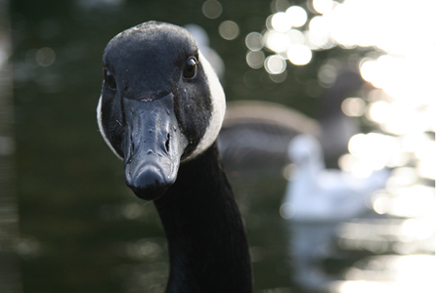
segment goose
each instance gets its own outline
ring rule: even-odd
[[[369,211],[367,205],[371,200],[372,193],[379,189],[384,188],[389,177],[390,171],[386,169],[375,171],[367,178],[358,178],[350,173],[335,169],[326,169],[324,161],[322,148],[317,138],[305,134],[301,134],[292,139],[289,145],[289,155],[291,159],[296,165],[296,171],[292,173],[284,198],[284,202],[281,208],[282,213],[286,219],[291,219],[297,222],[339,222],[351,219]]]
[[[368,178],[356,178],[348,172],[344,172],[336,169],[326,169],[322,147],[317,137],[304,134],[300,134],[290,141],[288,154],[291,160],[296,166],[288,184],[280,211],[282,217],[286,219],[286,225],[290,238],[289,252],[291,256],[293,269],[292,281],[306,290],[314,292],[322,292],[333,279],[325,273],[322,264],[324,260],[338,255],[334,247],[338,227],[344,222],[366,215],[370,210],[367,205],[371,200],[374,191],[385,187],[390,173],[387,169],[375,171]]]
[[[103,58],[104,81],[97,109],[97,118],[100,132],[109,147],[124,163],[125,182],[139,198],[153,201],[159,215],[167,237],[170,268],[166,292],[252,292],[252,275],[248,245],[242,219],[232,191],[222,166],[217,145],[217,138],[225,112],[225,96],[221,85],[213,69],[199,50],[196,40],[188,31],[179,26],[163,22],[149,21],[123,31],[110,40],[104,51]]]
[[[249,101],[245,100],[229,102],[222,127],[219,134],[218,140],[220,152],[226,169],[247,169],[251,166],[258,167],[262,170],[267,170],[271,167],[282,169],[290,162],[288,151],[289,141],[299,134],[305,134],[317,137],[323,149],[324,158],[327,165],[335,168],[339,157],[347,152],[347,146],[350,138],[361,131],[353,117],[346,116],[341,110],[341,105],[344,99],[353,95],[365,84],[358,71],[354,71],[345,64],[342,68],[337,71],[334,83],[323,91],[318,97],[317,115],[316,119],[309,117],[297,110],[274,102],[260,101]]]
[[[296,110],[277,103],[264,101],[250,101],[242,100],[228,103],[224,121],[218,137],[218,143],[220,152],[226,169],[237,169],[255,167],[269,171],[274,169],[268,167],[283,168],[289,161],[288,154],[288,146],[291,139],[299,134],[307,134],[317,136],[321,133],[321,128],[318,122]]]

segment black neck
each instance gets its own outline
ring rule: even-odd
[[[252,282],[250,261],[247,241],[243,226],[241,217],[230,186],[220,163],[217,146],[215,142],[208,150],[191,161],[181,164],[176,182],[170,188],[155,204],[160,216],[168,238],[170,262],[170,275],[166,292],[252,292]]]

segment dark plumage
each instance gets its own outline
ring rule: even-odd
[[[167,292],[252,292],[251,268],[247,242],[240,214],[231,189],[220,162],[217,145],[217,138],[225,110],[224,94],[214,71],[199,51],[195,39],[183,28],[165,23],[147,22],[120,33],[109,42],[104,53],[104,83],[97,111],[99,127],[104,139],[117,156],[124,160],[126,182],[136,195],[145,199],[153,199],[165,229],[169,244],[170,270]]]
[[[220,164],[217,146],[215,144],[202,154],[190,162],[182,164],[176,181],[163,196],[154,202],[160,215],[168,238],[171,268],[168,286],[170,292],[251,292],[251,273],[247,242],[238,208],[228,181]]]

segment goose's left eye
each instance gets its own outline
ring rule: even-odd
[[[116,87],[116,82],[114,77],[108,69],[104,69],[104,78],[105,82],[109,87],[111,89],[115,89]]]
[[[196,76],[197,72],[197,62],[195,58],[191,58],[187,60],[183,70],[183,76],[186,78],[193,78]]]

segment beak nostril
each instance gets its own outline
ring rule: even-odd
[[[169,134],[168,132],[167,137],[165,144],[166,152],[169,153],[169,149],[170,145],[169,147],[170,141],[170,132]]]
[[[132,142],[131,140],[130,145],[128,152],[128,157],[126,161],[127,164],[130,164],[133,158],[134,146],[133,140]]]

